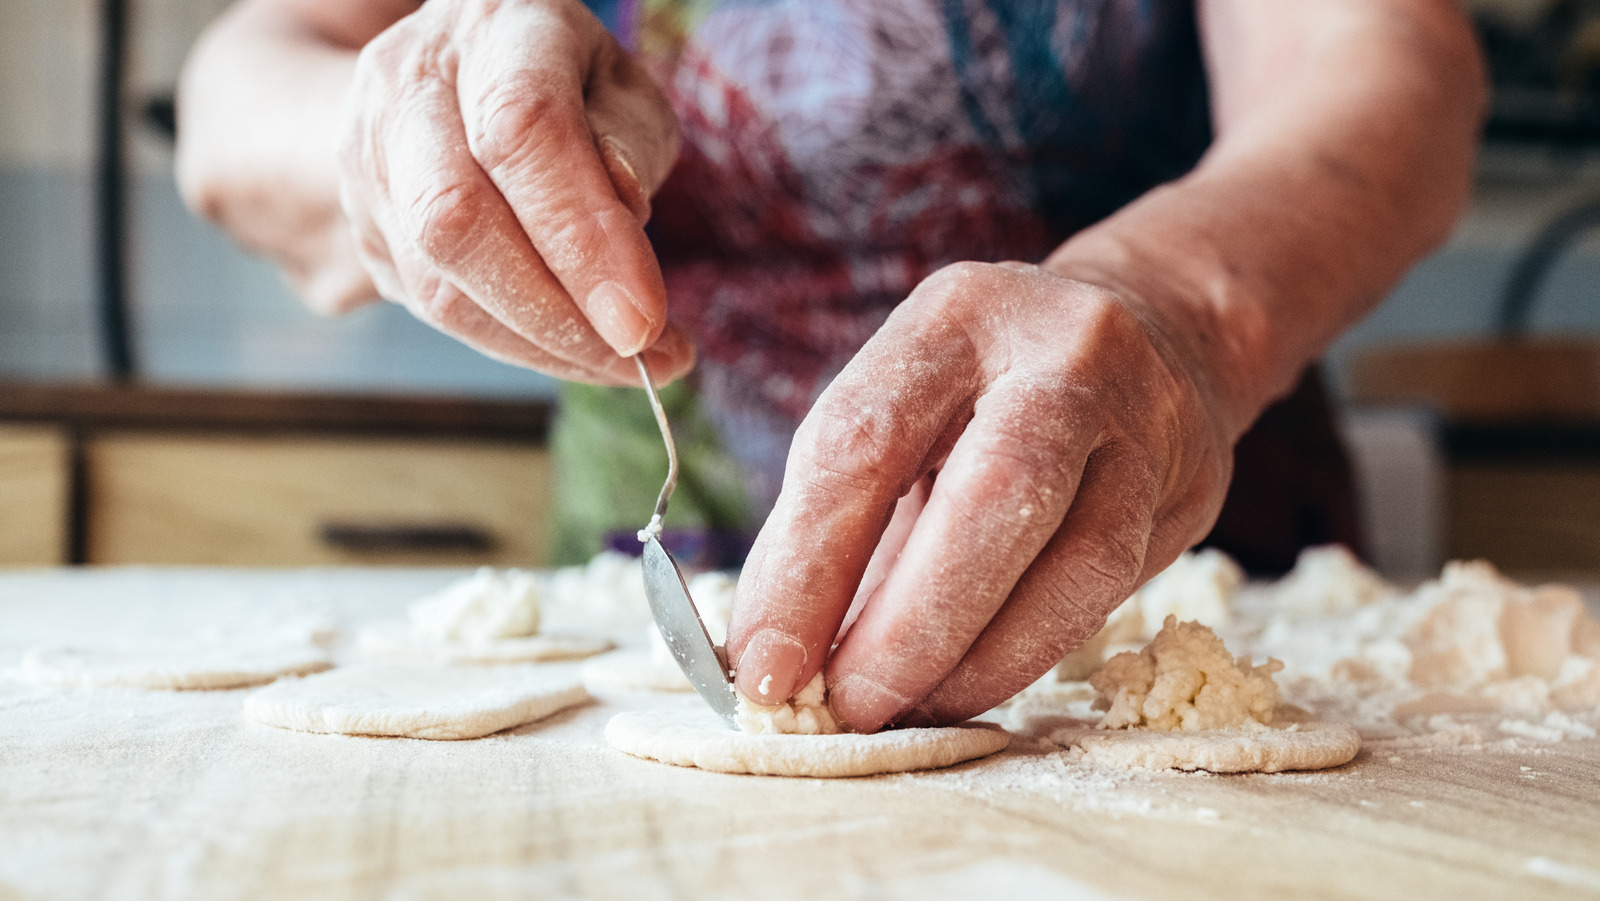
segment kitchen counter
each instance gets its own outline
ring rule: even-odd
[[[1600,894],[1600,741],[1498,742],[1481,749],[1395,742],[1370,745],[1350,766],[1322,773],[1235,776],[1118,773],[1077,764],[1048,743],[1022,735],[1001,755],[937,772],[834,781],[720,775],[633,759],[610,749],[600,733],[616,711],[693,700],[621,695],[477,741],[441,742],[302,734],[245,722],[242,691],[114,692],[37,687],[19,681],[15,664],[29,646],[244,635],[317,622],[349,627],[400,615],[406,603],[460,575],[459,571],[109,569],[0,573],[0,899],[241,898],[897,898],[1050,896],[1080,898],[1564,898]]]

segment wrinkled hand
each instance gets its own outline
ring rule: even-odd
[[[666,322],[666,297],[659,269],[642,227],[649,215],[649,197],[665,178],[678,152],[676,121],[665,99],[646,73],[577,0],[434,0],[379,35],[360,52],[341,149],[341,202],[357,233],[360,255],[380,292],[425,321],[493,357],[571,380],[635,385],[638,371],[624,357],[644,350],[657,378],[668,382],[693,366],[690,341]]]
[[[1065,654],[1093,635],[1120,601],[1208,530],[1221,505],[1231,469],[1231,439],[1194,339],[1155,308],[1029,265],[962,263],[943,269],[920,285],[820,398],[795,437],[782,492],[743,572],[728,644],[739,690],[752,699],[782,702],[826,664],[832,711],[853,730],[958,722],[994,706],[1042,676]],[[849,612],[855,617],[832,655],[827,654]]]

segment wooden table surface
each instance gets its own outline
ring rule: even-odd
[[[347,627],[400,614],[404,604],[459,572],[127,570],[0,574],[0,899],[241,898],[979,898],[1571,898],[1600,896],[1600,740],[1502,743],[1478,750],[1392,743],[1367,748],[1350,766],[1324,773],[1239,776],[1116,773],[1070,762],[1057,748],[1024,735],[997,757],[933,773],[831,781],[719,775],[636,760],[606,747],[600,733],[615,711],[671,702],[645,696],[607,698],[540,723],[474,741],[439,742],[300,734],[247,723],[240,714],[244,692],[115,692],[42,688],[20,682],[14,665],[25,649],[43,643],[102,643],[212,634],[220,641],[322,618]]]

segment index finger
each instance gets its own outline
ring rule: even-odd
[[[974,392],[977,368],[972,344],[958,330],[924,322],[909,303],[902,306],[824,392],[795,435],[779,499],[757,539],[740,580],[728,644],[729,658],[736,663],[736,687],[747,697],[770,705],[786,701],[819,672],[898,499],[908,492],[952,439]]]
[[[620,355],[631,356],[657,340],[665,323],[667,303],[662,277],[636,212],[622,201],[591,130],[585,107],[586,83],[600,43],[611,40],[597,21],[561,17],[552,10],[527,7],[511,10],[507,7],[481,37],[479,49],[459,61],[457,89],[469,146],[491,181],[510,206],[538,254],[602,336]],[[525,27],[505,27],[508,17],[524,23]]]

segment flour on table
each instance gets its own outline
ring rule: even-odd
[[[166,690],[228,689],[260,685],[283,676],[315,673],[333,666],[325,650],[306,642],[272,643],[246,643],[234,638],[205,641],[121,646],[40,648],[26,653],[21,664],[24,678],[33,683],[95,688],[130,688]]]
[[[368,658],[435,663],[481,664],[485,665],[577,659],[603,652],[613,646],[609,640],[595,636],[539,633],[546,586],[544,576],[520,570],[497,570],[487,567],[410,606],[408,623],[375,625],[363,631],[357,638],[357,652]]]
[[[590,699],[580,682],[569,672],[553,672],[546,666],[444,667],[379,664],[357,664],[302,679],[283,681],[251,693],[244,702],[245,718],[261,724],[299,731],[446,740],[469,739],[539,720]]]
[[[673,765],[725,773],[829,778],[861,776],[942,768],[999,752],[1009,743],[1009,734],[996,727],[982,725],[892,730],[871,734],[750,734],[730,729],[724,721],[700,704],[684,704],[673,709],[619,714],[608,723],[605,734],[610,745],[628,754]]]
[[[694,689],[668,648],[653,621],[641,630],[647,651],[624,651],[594,660],[584,668],[584,683],[594,692],[618,691],[689,692]],[[731,617],[737,582],[733,574],[717,571],[695,574],[687,583],[690,596],[713,644],[720,646],[725,644],[727,627]]]

